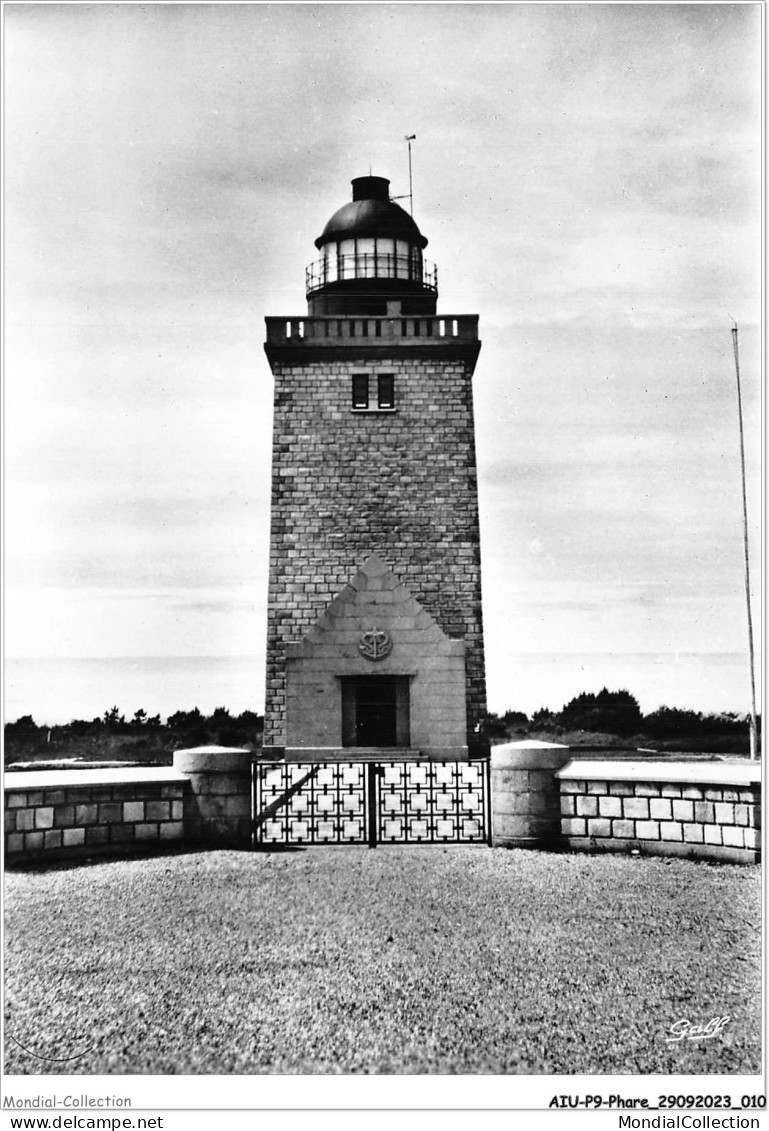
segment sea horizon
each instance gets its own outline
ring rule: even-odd
[[[264,665],[258,656],[149,656],[70,658],[5,658],[4,714],[6,722],[30,714],[38,725],[60,725],[76,719],[92,720],[116,706],[127,719],[141,708],[151,716],[160,714],[163,720],[173,713],[197,708],[207,715],[218,707],[225,707],[235,716],[246,710],[264,712]]]
[[[65,657],[6,657],[4,665],[4,718],[7,723],[30,714],[38,725],[61,725],[76,719],[93,720],[116,706],[127,719],[141,708],[151,716],[159,714],[163,720],[173,713],[197,708],[206,715],[223,706],[235,716],[246,710],[264,713],[264,657],[255,653],[236,655]],[[489,666],[489,710],[500,715],[510,708],[530,714],[542,707],[557,711],[576,694],[587,691],[627,689],[637,698],[645,715],[663,705],[715,714],[726,712],[746,713],[748,709],[746,660],[742,653],[617,653],[610,656],[566,651],[557,654],[517,653],[507,658],[504,675]],[[697,698],[692,700],[691,688],[693,674],[698,688]],[[744,681],[745,694],[734,693]],[[757,686],[761,669],[757,664]]]

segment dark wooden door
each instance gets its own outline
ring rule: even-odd
[[[356,745],[360,747],[388,747],[397,745],[397,708],[396,679],[388,677],[360,678],[356,683],[355,697]]]

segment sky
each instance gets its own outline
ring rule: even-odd
[[[263,350],[265,316],[305,313],[304,270],[327,218],[350,198],[350,179],[370,172],[390,178],[394,196],[408,192],[407,134],[413,134],[414,214],[439,270],[440,313],[479,313],[483,346],[474,379],[489,704],[494,711],[556,709],[583,690],[628,688],[647,712],[665,704],[705,711],[747,711],[750,703],[732,318],[739,323],[754,616],[760,645],[761,433],[761,12],[759,4],[31,4],[4,6],[5,266],[5,718],[28,714],[48,723],[101,714],[112,705],[166,715],[178,709],[263,709],[273,380]]]

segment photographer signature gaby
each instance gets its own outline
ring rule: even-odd
[[[728,1015],[721,1017],[713,1017],[706,1025],[698,1025],[686,1019],[679,1020],[670,1026],[670,1031],[673,1035],[666,1038],[666,1043],[674,1043],[686,1040],[704,1040],[711,1039],[719,1035],[731,1019]]]

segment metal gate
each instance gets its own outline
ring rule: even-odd
[[[486,844],[490,842],[489,796],[489,763],[485,760],[469,762],[413,762],[254,763],[253,787],[253,842],[255,847],[275,845],[367,845],[374,848],[377,844]]]

